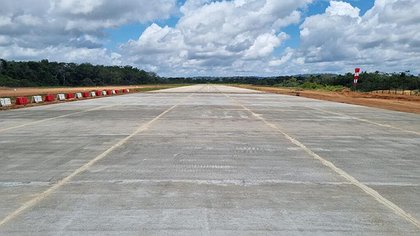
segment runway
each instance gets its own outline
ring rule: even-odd
[[[264,235],[420,235],[420,115],[262,92],[219,85],[196,85],[157,91],[50,105],[0,112],[0,235]]]

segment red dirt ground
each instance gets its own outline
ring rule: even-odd
[[[377,94],[354,92],[346,90],[338,92],[334,92],[311,90],[302,90],[294,89],[247,85],[239,85],[239,87],[258,90],[266,92],[298,96],[317,99],[337,102],[360,105],[385,109],[420,114],[420,96],[401,95],[391,94]]]
[[[137,88],[153,87],[153,85],[148,86],[114,86],[92,87],[68,87],[40,88],[34,87],[20,88],[16,88],[0,87],[0,97],[7,97],[28,96],[48,94],[51,93],[51,94],[64,93],[72,93],[88,91],[102,90],[111,89],[116,89],[120,90],[126,88],[132,89]]]

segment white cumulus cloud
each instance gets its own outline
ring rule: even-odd
[[[372,8],[365,11],[351,5],[350,1],[331,0],[323,13],[311,15],[310,4],[319,0],[187,0],[183,3],[172,0],[127,0],[123,1],[107,0],[36,0],[2,0],[0,8],[0,58],[16,60],[38,60],[43,59],[78,62],[88,62],[103,64],[129,64],[167,76],[188,75],[266,75],[337,72],[349,72],[357,65],[369,71],[377,70],[389,72],[410,70],[414,73],[420,73],[420,0],[376,0]],[[106,30],[123,26],[132,23],[143,24],[149,26],[142,32],[137,32],[140,37],[123,42],[118,49],[105,48],[104,44],[108,41]],[[297,27],[300,32],[298,36],[285,33],[290,26]],[[296,41],[293,47],[286,47],[285,42]]]
[[[243,0],[223,1],[195,0],[187,0],[180,10],[182,15],[174,27],[165,26],[163,27],[153,24],[145,30],[138,40],[132,40],[121,46],[122,54],[127,55],[129,60],[134,64],[160,68],[159,72],[169,75],[186,73],[191,74],[210,74],[218,75],[222,74],[251,73],[261,70],[263,64],[268,62],[273,56],[273,51],[278,47],[288,38],[287,34],[281,31],[282,27],[299,23],[301,18],[300,9],[308,4],[312,0],[257,0],[247,1]]]
[[[155,20],[169,18],[176,8],[176,0],[157,0],[153,1],[143,0],[126,0],[122,1],[106,0],[18,0],[2,0],[0,6],[0,58],[19,60],[37,60],[46,58],[51,60],[116,64],[121,62],[114,57],[117,53],[103,47],[106,37],[104,30],[117,27],[129,23],[145,23]]]
[[[389,72],[408,70],[419,73],[420,55],[420,1],[414,0],[376,0],[374,6],[363,15],[360,14],[360,10],[346,2],[338,1],[331,1],[329,6],[323,14],[315,15],[306,18],[300,27],[301,46],[293,51],[294,55],[290,59],[290,67],[297,71],[300,67],[303,71],[316,72],[342,72],[351,71],[354,66],[360,66],[366,70],[374,71],[378,70]],[[304,65],[293,63],[291,59],[304,61]]]

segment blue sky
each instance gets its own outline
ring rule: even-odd
[[[299,24],[294,24],[282,30],[291,36],[291,39],[285,42],[285,45],[282,47],[290,47],[294,48],[298,47],[300,39],[299,34],[300,30],[299,29]],[[329,1],[316,1],[311,4],[309,4],[308,8],[305,12],[304,16],[307,17],[312,15],[321,14],[322,14],[329,5]],[[355,0],[351,1],[346,1],[352,4],[353,6],[357,7],[361,10],[361,14],[363,14],[368,10],[372,8],[374,3],[374,0]],[[281,51],[282,48],[278,48],[280,49],[276,52]]]
[[[109,38],[108,42],[104,45],[108,48],[115,50],[119,45],[124,43],[131,39],[137,39],[145,29],[149,26],[151,22],[146,23],[135,23],[123,25],[119,27],[107,29],[106,33]],[[299,24],[293,24],[283,29],[283,31],[290,35],[292,37],[283,44],[282,47],[277,48],[275,53],[278,54],[286,47],[291,47],[296,48],[299,44]],[[309,16],[317,14],[322,14],[329,5],[329,1],[323,0],[321,1],[316,1],[308,5],[308,9],[304,11],[304,16]],[[353,5],[361,10],[361,14],[363,14],[373,6],[375,0],[355,0],[351,1],[346,1]],[[180,17],[179,15],[175,15],[167,19],[162,20],[158,21],[154,21],[158,24],[163,26],[168,25],[172,27],[176,25]],[[182,6],[185,2],[185,0],[181,0],[177,2],[177,6]]]
[[[408,70],[420,74],[420,38],[416,29],[420,29],[420,1],[416,0],[223,0],[216,1],[212,0],[127,0],[123,1],[105,0],[41,0],[35,5],[29,0],[3,0],[0,10],[0,58],[12,60],[42,60],[113,65],[130,65],[166,76],[225,75],[276,75],[310,73],[347,73],[357,66],[369,71],[399,72]]]

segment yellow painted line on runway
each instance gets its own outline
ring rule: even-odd
[[[182,103],[194,94],[190,94],[190,95],[183,99],[179,102],[166,110],[148,122],[142,125],[135,130],[129,135],[112,146],[85,164],[74,171],[66,177],[60,180],[56,183],[43,192],[37,195],[33,198],[29,200],[22,205],[17,209],[9,214],[4,218],[0,222],[0,227],[21,214],[35,205],[40,202],[51,194],[56,190],[70,181],[74,177],[90,168],[93,165],[105,157],[113,151],[124,144],[136,135],[148,129],[152,124],[158,120],[163,116],[169,112],[174,109]]]

